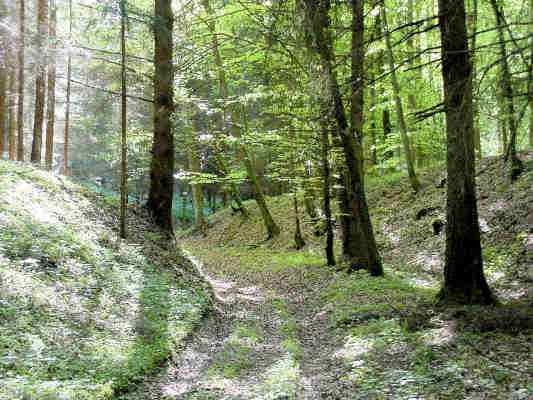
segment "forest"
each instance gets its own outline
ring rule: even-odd
[[[93,400],[472,399],[524,400],[533,398],[533,296],[533,0],[0,0],[0,400]]]

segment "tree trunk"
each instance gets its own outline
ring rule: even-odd
[[[9,91],[9,119],[8,134],[9,156],[9,160],[16,160],[16,131],[17,127],[16,108],[17,103],[16,82],[16,78],[17,70],[15,64],[10,68]],[[10,60],[15,60],[14,54],[11,54]]]
[[[63,174],[69,175],[69,141],[70,137],[69,133],[70,125],[70,108],[71,86],[72,58],[70,48],[68,49],[67,72],[67,80],[66,99],[65,114],[64,137],[63,160]],[[69,0],[68,4],[69,10],[69,46],[71,45],[72,35],[72,0]]]
[[[8,111],[7,90],[8,70],[7,66],[5,62],[7,58],[5,52],[6,47],[2,44],[2,48],[0,51],[0,159],[2,159],[5,148],[5,143],[7,135],[7,121]],[[4,37],[2,37],[2,41],[4,41]]]
[[[414,192],[418,192],[421,187],[415,172],[413,156],[409,138],[408,131],[403,109],[403,106],[400,94],[400,88],[396,73],[396,69],[392,47],[392,42],[390,36],[387,20],[387,15],[385,1],[383,0],[381,5],[383,30],[385,37],[391,80],[393,88],[397,117],[403,148],[405,155],[407,168],[408,172],[409,180]]]
[[[325,249],[326,255],[327,265],[332,266],[336,265],[334,250],[334,232],[332,222],[330,187],[331,176],[329,158],[329,131],[328,127],[329,123],[328,112],[323,112],[321,119],[321,151],[323,183],[323,207],[325,220],[326,240],[326,245]]]
[[[18,74],[17,85],[18,83],[17,92],[17,161],[24,161],[24,61],[25,39],[25,0],[18,0],[18,45],[17,58]]]
[[[293,201],[295,217],[295,233],[294,235],[295,247],[297,250],[301,250],[306,244],[303,238],[301,230],[299,214],[298,206],[297,193],[294,193]]]
[[[228,90],[225,76],[225,72],[220,53],[216,29],[216,19],[212,17],[206,24],[211,34],[212,44],[212,49],[218,76],[219,90],[219,94],[222,99],[223,103],[222,107],[223,111],[223,117],[218,119],[218,127],[220,131],[225,130],[225,126],[227,119],[227,111],[225,103],[228,95]],[[230,194],[236,206],[236,210],[240,212],[244,217],[248,217],[248,213],[242,202],[238,187],[234,183],[230,183]],[[229,169],[224,160],[219,154],[218,149],[215,149],[215,160],[218,165],[220,170],[225,177],[229,174]],[[210,0],[203,0],[203,6],[210,18],[215,15],[214,14],[210,4]]]
[[[472,78],[473,86],[475,86],[477,73],[476,70],[477,63],[476,62],[476,58],[477,52],[476,48],[477,44],[477,34],[476,36],[478,17],[478,0],[472,0],[471,33],[470,31],[471,39]],[[477,158],[481,160],[482,156],[481,135],[479,123],[479,119],[478,104],[477,99],[473,98],[473,106],[474,128],[474,144]]]
[[[48,68],[47,116],[46,142],[45,149],[45,164],[47,170],[51,170],[53,165],[54,145],[55,103],[55,92],[56,70],[56,41],[57,43],[56,33],[57,13],[55,0],[50,0],[49,40],[48,57],[49,57]]]
[[[206,222],[204,216],[204,204],[203,185],[196,183],[191,183],[194,214],[194,223],[197,230],[203,234],[206,232]],[[193,118],[193,122],[194,128],[190,138],[190,143],[188,143],[188,158],[190,170],[194,173],[201,173],[201,166],[198,154],[199,150],[198,148],[197,135],[200,131],[199,120],[200,116],[198,112]]]
[[[529,107],[529,148],[533,150],[533,36],[529,40],[529,72],[528,74],[529,78],[527,83],[527,87]],[[529,0],[529,27],[533,26],[533,0]]]
[[[461,303],[477,303],[486,304],[494,301],[484,276],[482,258],[475,188],[475,172],[474,127],[472,111],[472,79],[466,27],[464,0],[439,0],[439,7],[442,48],[442,70],[444,86],[444,101],[446,113],[447,153],[447,212],[446,235],[446,260],[444,270],[444,284],[439,296],[442,302]]]
[[[375,84],[370,87],[371,97],[371,117],[370,136],[371,140],[370,147],[370,159],[371,165],[375,166],[378,164],[377,153],[377,148],[376,133],[378,129],[376,107],[377,109],[377,94]],[[373,75],[371,81],[373,81],[374,77]]]
[[[252,155],[248,150],[247,146],[242,144],[243,159],[244,165],[251,183],[253,190],[255,199],[260,211],[267,234],[267,239],[272,239],[280,234],[280,230],[278,226],[275,222],[268,208],[265,197],[254,167]],[[234,136],[242,140],[240,128],[235,125],[236,117],[234,113],[232,113],[232,118],[234,130]],[[248,131],[247,118],[243,109],[244,126],[246,131]]]
[[[511,81],[511,76],[509,64],[507,58],[507,52],[505,42],[503,12],[499,7],[496,0],[490,0],[492,8],[496,18],[500,55],[502,59],[501,64],[501,83],[506,109],[505,115],[507,120],[507,124],[509,129],[509,142],[505,150],[505,160],[508,165],[508,171],[511,181],[514,181],[523,170],[523,164],[517,156],[516,144],[517,138],[517,124],[515,112],[513,92]]]
[[[355,137],[357,143],[355,147],[361,180],[364,181],[363,129],[364,95],[365,79],[364,60],[365,56],[364,33],[364,7],[363,0],[351,0],[352,10],[352,24],[351,47],[351,109],[350,115],[351,121],[350,130],[351,135]]]
[[[154,62],[155,66],[154,85],[154,133],[150,177],[151,181],[147,207],[153,217],[156,224],[163,230],[173,235],[172,221],[172,205],[174,189],[174,142],[171,121],[171,115],[174,109],[173,98],[173,43],[172,39],[173,25],[173,18],[171,4],[171,0],[155,0],[155,19],[154,23],[155,55]]]
[[[38,32],[36,42],[36,51],[37,57],[36,62],[35,101],[35,105],[31,161],[37,164],[41,163],[44,114],[45,98],[46,66],[45,48],[44,43],[46,42],[48,27],[47,21],[48,19],[48,0],[38,0],[37,5],[37,28]]]
[[[373,276],[382,275],[383,271],[374,236],[369,214],[364,190],[360,159],[361,151],[359,141],[351,134],[348,123],[335,70],[333,68],[333,59],[332,40],[330,30],[329,11],[330,5],[328,0],[317,2],[313,0],[302,0],[303,6],[314,37],[314,43],[309,47],[318,52],[327,84],[332,103],[333,111],[337,126],[336,133],[342,144],[345,159],[344,180],[341,209],[346,216],[342,218],[343,228],[343,256],[350,264],[350,270],[363,268],[369,271]],[[354,12],[362,12],[362,2],[356,1],[354,5]],[[360,78],[362,83],[362,76],[358,76],[357,82]]]
[[[0,0],[0,159],[2,158],[7,146],[8,124],[7,126],[9,111],[8,89],[9,71],[9,52],[8,47],[9,39],[9,35],[7,27],[8,23],[7,19],[8,11],[4,0]]]
[[[125,0],[120,0],[121,18],[121,162],[120,205],[120,234],[121,238],[126,238],[126,222],[128,199],[128,191],[127,180],[128,176],[127,169],[127,99],[127,90],[126,85],[127,83],[126,70],[126,5]]]

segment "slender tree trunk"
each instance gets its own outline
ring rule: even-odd
[[[476,35],[478,19],[478,0],[472,0],[471,30],[470,34],[472,39],[471,40],[471,48],[472,70],[472,81],[474,87],[477,80],[477,71],[476,67],[477,65],[476,58],[477,52],[476,48],[477,44],[477,35]],[[481,135],[479,123],[479,119],[478,104],[477,99],[473,98],[473,105],[474,127],[474,144],[477,158],[481,160],[482,156]]]
[[[9,34],[7,28],[7,8],[4,0],[0,0],[0,159],[2,158],[6,147],[8,132],[8,124],[7,126],[9,111],[8,91],[9,71],[9,52],[8,48],[9,38]]]
[[[326,239],[326,245],[325,249],[326,255],[327,265],[332,266],[336,265],[334,250],[334,233],[332,221],[331,201],[330,188],[331,175],[329,159],[329,131],[328,127],[329,123],[328,112],[323,112],[321,119],[321,151],[323,183],[323,205],[325,221]]]
[[[268,208],[262,187],[257,176],[253,161],[253,157],[246,145],[242,145],[241,150],[243,153],[243,160],[246,171],[254,192],[254,198],[259,208],[267,234],[267,239],[272,239],[280,234],[280,230],[278,226],[275,222]],[[232,113],[232,118],[234,130],[234,136],[242,140],[242,136],[240,130],[240,128],[235,125],[236,117],[235,113]],[[244,126],[246,133],[248,130],[248,121],[244,109],[242,113],[243,114]]]
[[[396,69],[392,47],[392,42],[390,36],[387,20],[386,4],[384,0],[382,0],[382,5],[381,9],[382,13],[382,21],[387,50],[388,61],[390,68],[390,75],[393,88],[397,117],[403,148],[405,154],[408,173],[410,183],[414,191],[418,192],[420,188],[420,184],[416,175],[414,167],[414,162],[409,138],[408,131],[403,109],[403,106],[400,94],[400,88],[396,73]]]
[[[13,64],[10,69],[9,90],[9,120],[8,133],[9,155],[9,160],[16,160],[16,134],[17,124],[16,111],[17,101],[16,82],[16,78],[17,70],[15,64],[15,55],[11,53],[10,59],[13,60]]]
[[[35,105],[31,161],[37,164],[41,164],[42,148],[43,125],[44,119],[45,93],[46,71],[46,65],[47,59],[44,43],[46,42],[48,27],[47,21],[48,19],[48,4],[47,0],[37,0],[37,28],[38,32],[36,42],[36,51],[38,55],[36,62],[35,101]]]
[[[364,7],[363,0],[351,0],[352,10],[352,26],[351,49],[351,108],[350,113],[351,121],[351,135],[356,138],[356,152],[358,160],[361,179],[364,182],[363,132],[364,93],[365,79],[364,61],[365,57],[364,40]]]
[[[25,39],[25,0],[18,0],[18,45],[17,58],[18,74],[17,85],[18,83],[17,92],[17,161],[24,161],[24,61]]]
[[[222,109],[222,118],[218,118],[218,127],[220,131],[225,130],[225,126],[227,119],[227,107],[225,103],[228,95],[228,90],[225,75],[225,71],[219,49],[219,47],[216,26],[216,19],[213,18],[206,22],[208,28],[211,34],[212,48],[218,77],[219,89],[219,94],[223,102]],[[236,210],[240,212],[244,217],[248,217],[248,213],[242,202],[238,187],[234,183],[230,183],[230,194],[236,206]],[[226,176],[229,174],[229,170],[224,159],[219,155],[219,151],[216,151],[215,158],[221,172]],[[215,15],[214,14],[210,4],[210,0],[203,0],[202,3],[205,10],[210,17]]]
[[[410,113],[413,114],[417,111],[417,102],[415,94],[417,89],[420,76],[421,69],[414,69],[419,61],[419,57],[420,49],[417,49],[415,45],[414,36],[409,36],[406,42],[408,51],[409,60],[408,65],[412,70],[413,78],[409,87],[408,100],[408,104]],[[416,163],[419,168],[423,164],[423,153],[421,144],[414,140],[415,144],[411,147],[413,158],[413,165]],[[408,24],[413,24],[415,21],[415,9],[414,0],[408,0],[407,4]],[[410,122],[413,132],[413,137],[417,137],[418,131],[417,127],[414,122]]]
[[[53,165],[54,145],[55,112],[56,58],[56,33],[57,13],[55,0],[50,0],[49,40],[49,44],[48,55],[49,59],[48,66],[48,81],[47,104],[47,125],[46,134],[45,157],[46,170],[51,170]]]
[[[362,268],[368,270],[373,276],[382,275],[383,271],[381,262],[376,245],[365,196],[360,160],[361,150],[356,147],[361,145],[350,131],[335,70],[333,68],[333,54],[329,15],[330,4],[328,0],[317,2],[313,0],[301,0],[314,37],[311,49],[318,52],[322,64],[322,68],[331,98],[333,111],[337,126],[336,133],[342,144],[345,159],[344,180],[341,209],[346,214],[346,218],[342,218],[343,225],[343,256],[350,264],[350,270]],[[362,12],[362,2],[357,1],[353,6],[356,13]],[[361,74],[357,79],[363,79]]]
[[[70,137],[69,133],[70,127],[70,108],[71,86],[72,59],[70,45],[71,47],[72,33],[72,0],[68,0],[69,14],[69,44],[67,64],[67,83],[66,96],[65,115],[64,136],[63,159],[63,174],[69,175],[69,141]]]
[[[505,117],[506,111],[505,107],[505,103],[503,95],[501,88],[497,87],[496,90],[497,116],[496,117],[498,131],[498,135],[501,154],[504,155],[508,145],[508,135],[507,118]]]
[[[505,42],[503,12],[499,7],[496,0],[490,0],[492,8],[496,18],[500,55],[502,59],[501,64],[501,83],[506,109],[506,117],[509,130],[509,142],[505,150],[505,160],[508,165],[510,179],[514,181],[523,170],[523,164],[517,156],[516,144],[517,138],[517,124],[515,112],[513,92],[510,69],[507,57],[507,52]]]
[[[377,143],[376,136],[378,123],[377,122],[377,114],[376,110],[377,106],[377,94],[375,84],[370,87],[371,97],[371,115],[370,136],[371,140],[370,145],[370,160],[372,165],[375,166],[378,164],[377,153],[377,147],[376,149]],[[372,82],[374,78],[372,75]]]
[[[155,13],[154,30],[155,46],[154,105],[154,136],[152,152],[150,179],[151,179],[149,196],[147,206],[153,217],[156,224],[165,231],[173,235],[172,218],[172,205],[174,189],[174,141],[171,123],[171,115],[174,109],[173,96],[173,42],[172,38],[173,26],[173,18],[171,0],[155,0]]]
[[[383,137],[385,142],[389,137],[392,132],[392,126],[390,116],[390,112],[388,108],[384,108],[382,112],[382,117]],[[385,152],[384,158],[387,160],[392,158],[394,154],[392,150],[389,150]]]
[[[203,234],[205,233],[207,227],[204,215],[204,204],[203,185],[196,183],[191,183],[194,214],[194,221],[196,229]],[[200,131],[200,127],[199,120],[200,116],[198,112],[193,118],[193,122],[194,128],[190,138],[190,143],[188,143],[188,158],[190,170],[195,173],[201,173],[201,166],[198,154],[199,151],[197,139],[197,135]]]
[[[466,26],[464,0],[439,0],[439,13],[442,47],[442,70],[444,86],[444,101],[446,113],[447,148],[447,212],[446,235],[446,260],[444,270],[444,284],[439,296],[442,302],[475,303],[487,304],[494,301],[484,276],[482,258],[475,187],[475,175],[474,124],[472,112],[472,78]]]
[[[529,148],[533,150],[533,36],[529,40],[529,72],[528,74],[529,78],[527,83],[527,87],[529,107]],[[529,0],[529,27],[533,26],[533,0]]]
[[[297,193],[294,193],[293,199],[293,203],[295,216],[295,235],[294,233],[295,248],[298,250],[302,249],[306,244],[304,239],[303,238],[301,230],[299,212],[298,206]]]
[[[8,101],[7,102],[8,70],[7,65],[4,63],[7,57],[4,44],[0,50],[0,159],[2,159],[5,148],[5,144],[7,133]],[[2,41],[4,39],[2,36]]]
[[[127,167],[127,97],[127,90],[126,85],[127,83],[126,70],[126,5],[125,0],[120,0],[121,18],[121,177],[120,192],[121,196],[120,203],[120,234],[121,238],[126,238],[126,223],[128,200],[128,189],[127,180],[128,176]]]

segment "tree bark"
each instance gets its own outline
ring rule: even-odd
[[[295,232],[294,237],[295,247],[297,250],[301,250],[306,244],[304,239],[303,238],[301,230],[299,214],[298,206],[297,193],[294,193],[293,202],[295,217]]]
[[[466,26],[464,0],[439,0],[439,14],[442,48],[442,69],[444,88],[444,101],[446,113],[447,153],[447,212],[446,235],[446,258],[444,270],[444,284],[439,295],[441,302],[460,303],[473,303],[488,304],[494,301],[483,272],[483,268],[475,187],[475,174],[474,125],[472,111],[472,76]]]
[[[174,189],[174,141],[171,123],[171,115],[174,109],[173,96],[173,43],[172,39],[173,23],[173,17],[171,5],[171,0],[155,0],[155,19],[154,23],[155,53],[154,63],[155,68],[154,85],[154,132],[150,178],[150,189],[147,207],[153,217],[156,224],[164,231],[173,235],[172,216],[172,205]]]
[[[6,147],[8,132],[8,124],[7,126],[9,110],[8,91],[9,69],[8,63],[9,57],[8,45],[9,41],[7,26],[7,8],[4,0],[0,0],[0,159],[2,158]]]
[[[310,47],[317,52],[320,58],[325,79],[331,99],[333,113],[336,123],[336,133],[342,144],[345,161],[345,167],[343,172],[344,186],[341,196],[342,200],[341,209],[344,215],[341,220],[343,227],[343,257],[350,265],[350,270],[362,268],[368,270],[374,276],[382,275],[383,271],[374,236],[369,214],[364,190],[360,159],[361,150],[359,141],[352,135],[349,127],[336,73],[333,67],[334,61],[330,28],[329,12],[330,6],[329,0],[316,1],[312,0],[301,0],[314,39]],[[362,2],[357,1],[354,7],[354,12],[362,12]]]
[[[13,53],[12,53],[9,59],[13,60],[13,64],[10,69],[9,88],[9,121],[8,130],[9,160],[16,160],[16,135],[17,125],[16,110],[17,102],[16,81],[16,77],[17,71],[15,63],[15,57]]]
[[[56,33],[57,13],[55,0],[50,0],[49,38],[48,57],[48,76],[47,109],[47,123],[46,134],[45,157],[46,170],[51,170],[53,165],[54,145],[55,109],[56,62],[56,41],[57,43]]]
[[[71,86],[72,60],[71,50],[70,49],[72,37],[72,0],[68,0],[69,14],[69,44],[67,66],[67,82],[66,97],[65,114],[64,137],[63,160],[63,174],[69,175],[69,141],[70,137],[69,133],[70,127],[70,108]]]
[[[45,93],[46,71],[46,50],[44,44],[46,42],[48,27],[47,21],[48,19],[48,4],[47,0],[38,0],[37,5],[37,28],[38,32],[36,40],[36,51],[38,55],[36,62],[35,101],[35,105],[31,161],[37,164],[41,164],[42,148],[43,125],[44,119]]]
[[[121,20],[121,165],[120,196],[120,234],[121,238],[126,238],[127,234],[126,229],[126,223],[128,199],[128,174],[127,170],[128,166],[127,159],[127,108],[126,53],[126,5],[125,0],[120,0]]]
[[[533,150],[533,36],[529,40],[529,70],[528,74],[529,78],[527,83],[527,87],[529,108],[529,148]],[[533,26],[533,0],[529,0],[529,27]]]
[[[498,5],[496,0],[490,0],[497,24],[497,28],[501,61],[501,83],[506,109],[506,116],[509,133],[509,141],[505,150],[504,158],[508,167],[508,175],[513,182],[523,170],[523,166],[521,161],[517,156],[516,144],[517,138],[517,124],[514,103],[513,90],[511,80],[511,74],[509,64],[507,58],[507,53],[505,41],[504,28],[503,11]]]
[[[18,39],[17,64],[18,68],[17,91],[17,161],[24,161],[24,61],[25,39],[25,0],[18,0]]]
[[[204,216],[204,203],[203,184],[191,183],[192,191],[192,196],[194,212],[194,223],[197,230],[203,234],[206,232],[206,222]],[[198,112],[193,116],[193,130],[190,139],[190,143],[188,143],[188,158],[190,170],[195,173],[201,173],[201,166],[198,154],[199,150],[198,146],[197,135],[200,131],[199,120],[200,116]]]
[[[405,154],[406,162],[410,184],[416,194],[420,188],[420,184],[415,171],[412,150],[408,134],[408,130],[403,109],[402,99],[400,93],[400,88],[396,73],[396,69],[392,46],[387,20],[386,4],[384,0],[382,0],[382,4],[381,8],[382,14],[382,21],[387,50],[388,61],[390,69],[390,74],[394,95],[397,117],[403,148]]]
[[[7,58],[5,52],[6,47],[2,44],[2,48],[0,51],[0,159],[2,159],[5,148],[5,143],[7,135],[7,121],[8,111],[7,90],[8,70],[7,66],[5,62],[6,58]],[[4,37],[2,37],[3,42]]]
[[[320,120],[321,126],[321,149],[323,189],[323,207],[325,220],[326,240],[326,245],[325,249],[327,265],[332,266],[336,265],[334,250],[334,233],[332,221],[331,200],[330,189],[331,175],[329,157],[329,139],[329,120],[328,115],[330,114],[324,111]]]
[[[476,48],[477,44],[477,35],[476,35],[478,19],[478,0],[472,0],[471,33],[470,31],[471,39],[471,49],[472,71],[472,77],[473,87],[476,82],[476,75],[477,77],[476,68],[476,58],[477,52]],[[473,98],[473,106],[474,128],[474,144],[477,158],[481,159],[482,157],[481,134],[480,130],[479,121],[478,104],[477,99]]]

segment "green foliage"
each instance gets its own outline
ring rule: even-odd
[[[26,166],[15,165],[0,161],[0,218],[2,222],[0,254],[0,359],[0,399],[76,399],[108,399],[114,393],[123,391],[153,372],[178,346],[199,320],[207,306],[207,297],[202,291],[191,286],[167,267],[167,250],[158,249],[158,235],[149,236],[140,243],[120,241],[106,223],[108,203],[95,197],[81,187]]]

